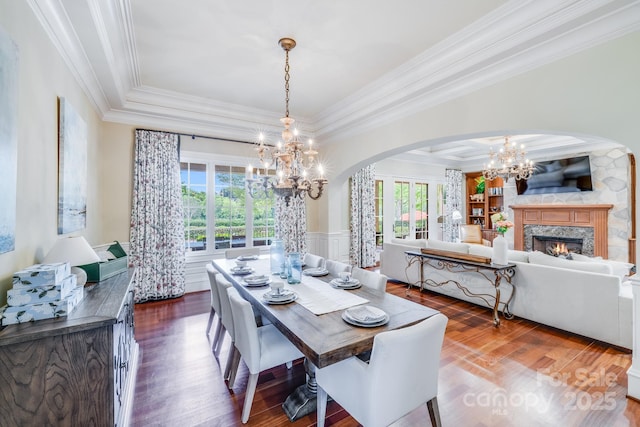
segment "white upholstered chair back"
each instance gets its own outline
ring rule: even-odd
[[[220,301],[216,281],[216,276],[217,272],[211,263],[206,264],[206,269],[210,285],[211,293],[211,309],[207,327],[206,333],[209,334],[215,314],[218,316],[218,322],[214,336],[214,341],[217,333],[217,329],[220,323]]]
[[[386,276],[374,271],[371,271],[357,267],[352,267],[352,277],[356,279],[362,283],[362,285],[373,289],[380,292],[386,292],[386,288],[388,279]]]
[[[338,277],[341,272],[350,271],[351,271],[351,266],[345,263],[328,259],[326,261],[326,268],[331,276],[335,276]]]
[[[437,403],[438,377],[442,344],[448,318],[439,313],[415,325],[405,328],[381,333],[375,336],[369,364],[355,357],[316,370],[316,378],[318,386],[318,427],[324,426],[327,395],[331,397],[364,426],[370,427],[387,426],[426,402],[433,426],[440,426],[440,420]],[[415,355],[420,355],[420,370],[415,367]]]
[[[305,267],[310,268],[318,268],[324,266],[325,260],[323,257],[309,253],[306,253],[303,262],[304,260]]]

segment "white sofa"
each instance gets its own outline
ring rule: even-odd
[[[514,278],[515,294],[509,306],[512,313],[519,317],[626,348],[632,349],[632,299],[631,284],[625,280],[632,264],[579,256],[575,256],[576,260],[567,260],[535,252],[530,253],[510,250],[508,260],[516,265]],[[380,272],[393,280],[415,284],[419,284],[419,263],[408,266],[406,251],[418,251],[422,248],[438,249],[491,257],[493,248],[480,245],[444,242],[430,239],[410,240],[395,239],[389,243],[385,243],[380,258]],[[490,283],[474,274],[443,272],[425,266],[425,276],[439,282],[453,279],[462,283],[475,293],[494,293]],[[493,307],[480,299],[468,296],[458,289],[455,284],[448,283],[442,286],[426,286],[427,289],[484,306]],[[505,303],[511,295],[511,287],[504,284],[501,288],[501,301]]]

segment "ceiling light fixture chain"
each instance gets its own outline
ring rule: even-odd
[[[324,178],[324,173],[321,165],[317,164],[317,176],[309,177],[315,164],[318,153],[313,146],[313,141],[309,138],[307,151],[303,151],[303,145],[299,139],[298,129],[289,129],[295,120],[289,117],[290,79],[289,51],[296,46],[295,40],[288,38],[282,38],[278,42],[285,52],[285,116],[280,119],[284,129],[281,134],[282,140],[277,142],[275,148],[264,144],[264,135],[260,134],[258,138],[259,142],[256,148],[259,160],[265,172],[261,177],[259,167],[255,177],[252,165],[247,166],[247,187],[250,195],[254,198],[268,197],[274,193],[279,197],[283,198],[288,207],[291,199],[297,197],[302,200],[307,194],[313,201],[321,197],[324,185],[329,182]],[[275,172],[270,170],[271,166],[275,166]]]
[[[489,163],[484,166],[482,173],[484,178],[490,181],[500,176],[507,183],[510,177],[519,180],[526,180],[530,178],[535,170],[535,167],[532,161],[526,158],[526,152],[522,143],[519,148],[515,142],[509,143],[509,136],[505,136],[505,141],[503,147],[496,153],[491,147],[489,154]]]

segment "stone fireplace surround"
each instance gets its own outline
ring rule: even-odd
[[[532,225],[524,225],[524,251],[533,251],[533,236],[549,236],[559,238],[574,238],[582,240],[582,244],[581,253],[588,256],[594,256],[594,229],[591,227],[562,226]]]
[[[575,205],[560,204],[556,205],[518,205],[510,206],[514,213],[514,249],[519,250],[531,250],[531,235],[553,235],[582,238],[583,244],[588,249],[583,248],[584,255],[608,257],[608,212],[614,206],[610,204],[588,205]]]

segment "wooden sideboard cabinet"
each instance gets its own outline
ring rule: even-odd
[[[132,280],[136,271],[129,270],[93,285],[85,287],[85,298],[67,317],[7,326],[0,330],[0,426],[48,425],[83,426],[124,426],[129,422],[134,392],[139,350],[134,335],[134,308]]]

